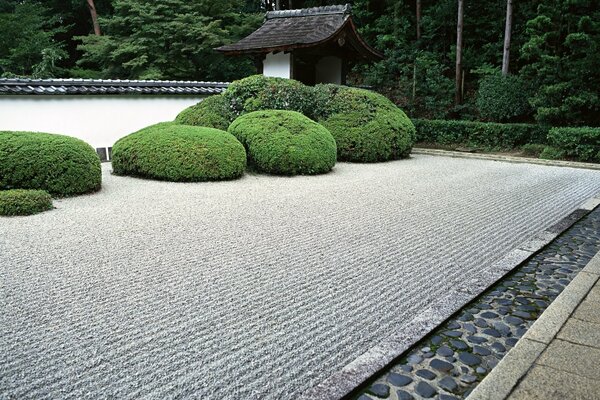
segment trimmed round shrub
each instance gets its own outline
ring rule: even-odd
[[[0,191],[0,216],[22,216],[35,214],[52,209],[53,208],[51,195],[45,191],[41,190],[14,189],[8,190]]]
[[[326,173],[332,169],[336,161],[336,144],[334,139],[327,129],[298,112],[277,110],[259,111],[246,114],[238,118],[230,125],[229,130],[246,147],[249,161],[257,170],[268,173],[283,175],[312,174]]]
[[[489,75],[481,79],[476,100],[476,105],[481,117],[486,120],[497,122],[505,122],[509,121],[522,120],[533,112],[529,103],[529,98],[531,94],[528,83],[516,75],[503,76],[498,74],[493,75]]]
[[[416,131],[413,124],[406,114],[385,97],[376,93],[366,90],[333,85],[318,85],[317,90],[328,93],[326,102],[324,116],[320,121],[331,133],[336,140],[338,160],[356,162],[378,162],[408,157],[415,141]]]
[[[101,166],[99,157],[91,146],[83,141],[72,137],[45,133],[26,132],[0,131],[0,190],[9,189],[37,189],[44,190],[55,196],[67,196],[81,194],[99,190],[101,186]]]
[[[262,75],[254,75],[231,83],[224,93],[224,96],[236,116],[255,111],[266,110],[286,110],[299,112],[310,118],[314,118],[319,107],[316,107],[314,98],[316,93],[315,88],[307,86],[296,80],[271,77],[266,77]]]
[[[223,95],[215,95],[207,98],[197,104],[187,108],[180,113],[176,118],[175,122],[186,125],[209,127],[226,131],[229,125],[234,118],[229,103]]]
[[[231,135],[226,132],[212,128],[182,125],[172,122],[167,122],[150,126],[120,139],[114,144],[112,152],[112,160],[113,172],[118,175],[128,175],[161,180],[190,182],[214,180],[225,180],[238,178],[243,174],[246,164],[246,154],[243,145]]]

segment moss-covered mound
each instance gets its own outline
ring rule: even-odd
[[[269,110],[271,111],[258,111],[246,114],[236,119],[229,127],[229,131],[243,143],[247,150],[249,160],[257,170],[268,173],[284,175],[313,174],[325,173],[332,169],[336,161],[336,144],[334,139],[327,129],[299,113],[291,111]]]
[[[209,127],[226,131],[229,125],[234,118],[228,100],[222,95],[215,95],[207,98],[195,105],[187,108],[180,113],[176,118],[175,122],[186,125]]]
[[[0,190],[9,189],[37,189],[44,190],[55,196],[67,196],[91,192],[99,190],[101,186],[101,170],[100,161],[94,149],[86,143],[78,139],[66,136],[45,133],[0,131]]]
[[[403,158],[409,155],[415,140],[415,127],[407,116],[387,98],[371,91],[334,85],[318,85],[316,89],[322,94],[320,98],[325,100],[323,116],[319,121],[330,131],[337,142],[338,160],[357,162],[377,162]]]
[[[0,191],[0,216],[22,216],[35,214],[52,209],[53,208],[51,195],[45,191],[41,190],[13,189]]]
[[[114,144],[112,152],[112,166],[115,174],[143,177],[161,180],[176,181],[201,181],[234,179],[239,177],[243,174],[246,164],[246,156],[244,148],[234,137],[226,132],[212,128],[181,125],[171,122],[153,125],[131,134],[121,139]]]
[[[299,112],[311,118],[315,118],[315,113],[318,109],[315,105],[315,89],[295,80],[271,77],[266,77],[262,75],[254,75],[231,83],[223,94],[235,115],[239,116],[245,113],[264,110],[286,110]]]

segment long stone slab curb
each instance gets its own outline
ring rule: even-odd
[[[493,154],[474,153],[470,153],[446,150],[419,148],[413,148],[412,154],[425,155],[441,156],[457,158],[464,158],[488,160],[509,162],[514,163],[524,163],[551,166],[566,167],[587,169],[596,170],[600,170],[600,164],[555,160],[546,160],[533,158],[509,156]]]
[[[396,360],[418,342],[460,310],[475,299],[482,293],[542,249],[574,224],[593,210],[592,204],[600,204],[600,194],[585,201],[581,206],[553,225],[539,232],[493,263],[480,275],[471,279],[466,287],[449,292],[438,305],[430,307],[417,317],[410,321],[407,328],[392,333],[386,338],[316,386],[303,393],[298,399],[303,400],[336,400],[348,398],[359,389],[374,376]]]
[[[542,353],[556,336],[577,307],[584,299],[592,288],[600,278],[600,251],[593,258],[586,266],[542,314],[517,344],[484,379],[467,398],[467,400],[502,400],[507,398],[520,381],[528,372]]]

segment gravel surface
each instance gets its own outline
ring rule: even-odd
[[[190,184],[159,182],[111,176],[109,164],[104,165],[104,189],[97,194],[55,201],[57,209],[34,217],[0,218],[0,398],[148,398],[271,399],[292,398],[312,387],[366,351],[393,330],[404,329],[421,310],[437,302],[448,289],[458,287],[534,233],[551,224],[600,191],[600,174],[593,171],[418,155],[409,160],[378,164],[338,164],[332,173],[321,176],[287,178],[253,175],[231,182]]]

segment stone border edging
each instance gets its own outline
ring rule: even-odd
[[[394,332],[341,369],[301,395],[299,400],[333,400],[346,399],[358,390],[372,377],[387,367],[436,328],[475,299],[486,290],[542,249],[578,221],[600,205],[600,194],[587,200],[579,207],[553,225],[539,232],[493,263],[477,277],[471,279],[464,288],[453,290],[441,300],[440,305],[426,309],[418,316],[409,322],[406,329]]]
[[[584,268],[542,314],[516,345],[484,379],[467,398],[467,400],[505,400],[531,368],[542,353],[547,347],[592,288],[600,278],[600,253],[599,251]]]
[[[514,163],[525,163],[549,166],[567,167],[576,168],[596,170],[600,170],[600,164],[578,162],[558,160],[547,160],[532,158],[508,156],[494,154],[472,153],[445,150],[421,148],[413,148],[412,154],[424,155],[443,156],[457,158],[464,158],[488,160],[509,162]]]

